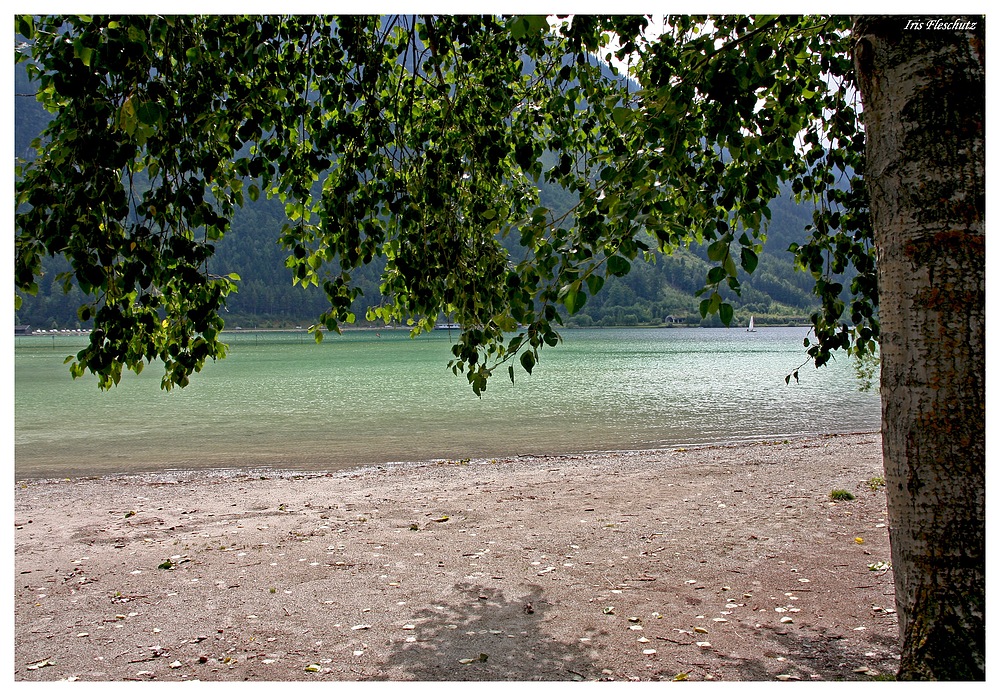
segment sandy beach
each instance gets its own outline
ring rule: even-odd
[[[807,681],[883,679],[895,674],[899,649],[889,560],[888,527],[877,432],[684,449],[575,456],[432,462],[370,469],[306,474],[237,470],[15,482],[14,583],[14,679],[18,681],[353,681],[364,680]],[[831,501],[834,488],[852,492],[855,500]]]

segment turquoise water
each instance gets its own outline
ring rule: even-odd
[[[228,334],[230,357],[207,366],[184,390],[161,392],[156,364],[137,377],[129,373],[113,391],[101,393],[92,378],[72,380],[62,360],[85,344],[82,337],[24,337],[15,339],[15,477],[52,477],[241,466],[313,470],[390,462],[654,448],[823,433],[878,430],[881,413],[877,394],[859,392],[850,361],[844,355],[825,368],[802,367],[799,384],[785,385],[784,377],[803,363],[805,328],[762,328],[753,334],[739,329],[625,329],[564,331],[564,344],[543,350],[533,376],[518,371],[512,386],[503,368],[478,400],[462,375],[455,377],[446,367],[452,344],[446,331],[410,340],[406,331],[352,331],[317,344],[304,332]]]

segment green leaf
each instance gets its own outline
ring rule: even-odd
[[[720,262],[727,256],[729,249],[729,241],[724,238],[712,243],[707,250],[707,255],[710,261]]]
[[[135,133],[138,122],[136,112],[132,98],[128,97],[122,104],[119,110],[119,124],[122,130],[131,136]]]
[[[719,308],[719,314],[721,322],[727,327],[731,325],[733,317],[733,306],[728,303],[722,303]]]
[[[34,36],[34,18],[30,15],[18,15],[16,18],[16,32],[30,41]]]
[[[614,122],[619,129],[623,128],[627,121],[631,119],[633,113],[631,109],[624,107],[617,107],[612,110],[612,118]]]
[[[626,259],[619,256],[610,256],[607,260],[607,270],[609,274],[620,277],[625,275],[631,270],[631,263]]]
[[[735,279],[737,272],[736,266],[732,255],[727,255],[723,263],[723,267],[726,274],[731,279]]]
[[[529,15],[524,17],[527,24],[526,30],[528,34],[535,33],[547,33],[549,29],[548,19],[546,15]]]
[[[164,111],[160,105],[154,102],[143,102],[136,111],[136,115],[139,122],[150,126],[159,125],[162,121]]]
[[[596,295],[602,288],[605,283],[605,279],[603,276],[592,273],[586,277],[587,285],[591,295]]]
[[[530,375],[534,366],[536,363],[534,355],[531,351],[525,351],[520,358],[520,363],[523,369]]]
[[[508,315],[500,315],[493,317],[492,321],[500,330],[509,333],[517,330],[517,323],[515,319]]]
[[[581,292],[581,287],[582,283],[579,279],[563,288],[563,302],[570,314],[574,314],[585,304],[587,297],[585,293]]]
[[[746,272],[752,274],[758,265],[759,260],[757,254],[751,249],[745,247],[741,249],[741,266]]]
[[[721,296],[717,292],[710,295],[710,303],[709,312],[714,314],[719,311],[722,300]]]
[[[518,40],[534,33],[547,32],[549,28],[548,22],[545,15],[530,15],[526,16],[516,16],[507,21],[506,27],[510,33],[511,38]]]
[[[76,56],[85,66],[90,67],[93,54],[93,50],[87,47],[76,45],[74,48],[74,52]]]

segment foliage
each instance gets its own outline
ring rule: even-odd
[[[877,351],[854,355],[853,364],[856,377],[858,381],[858,391],[867,392],[878,389],[878,384],[880,365],[880,359]]]
[[[866,483],[872,491],[876,491],[880,489],[885,487],[885,480],[883,476],[874,476],[866,481]]]
[[[317,339],[353,321],[359,269],[380,262],[382,304],[370,310],[369,320],[406,321],[419,333],[443,313],[462,326],[451,366],[480,394],[497,368],[533,370],[542,347],[557,345],[563,319],[579,313],[609,279],[627,276],[640,258],[700,244],[708,261],[697,311],[731,324],[743,274],[756,272],[773,201],[784,185],[816,206],[810,240],[792,246],[797,262],[811,273],[823,308],[812,316],[817,343],[805,346],[818,366],[837,348],[869,353],[878,335],[874,266],[860,158],[864,139],[856,109],[846,19],[806,17],[670,17],[656,40],[642,40],[646,17],[579,17],[560,19],[556,31],[544,17],[148,17],[18,17],[18,61],[25,61],[40,101],[53,115],[33,159],[17,167],[16,288],[35,293],[43,255],[65,256],[71,266],[58,280],[84,292],[79,319],[95,321],[90,344],[74,358],[72,373],[96,372],[104,389],[157,357],[165,364],[163,387],[184,386],[205,361],[223,356],[221,309],[240,278],[211,272],[216,245],[230,229],[236,208],[266,195],[282,203],[286,220],[279,235],[296,284],[322,287],[328,303],[313,328]],[[564,191],[559,210],[538,200],[539,181]],[[631,55],[635,82],[618,77],[608,64]],[[837,277],[852,267],[851,302],[845,303]],[[512,259],[503,242],[512,237],[526,250],[524,258]]]
[[[302,288],[291,284],[291,270],[284,266],[286,254],[275,239],[285,217],[281,201],[263,198],[247,202],[234,214],[229,232],[215,244],[212,266],[221,276],[233,271],[240,276],[239,293],[228,295],[223,315],[227,329],[235,327],[284,328],[309,325],[325,309],[326,297],[319,287]],[[583,310],[566,319],[566,326],[621,325],[625,314],[634,314],[642,323],[660,324],[666,316],[684,317],[690,323],[720,323],[717,317],[701,318],[694,293],[702,287],[709,265],[703,249],[697,247],[658,257],[651,262],[638,259],[627,276],[609,278],[601,292],[589,299]],[[811,292],[811,276],[795,270],[787,248],[792,241],[802,242],[804,221],[812,218],[809,203],[794,204],[790,192],[772,202],[773,217],[757,270],[751,276],[741,271],[742,295],[733,299],[735,322],[745,324],[753,313],[759,326],[768,322],[804,324],[819,304]],[[90,328],[77,317],[77,308],[86,300],[75,286],[67,296],[53,279],[57,274],[71,269],[69,263],[61,258],[43,260],[37,295],[24,297],[15,322],[39,328]],[[363,291],[350,308],[362,324],[369,307],[381,305],[380,279],[385,260],[376,259],[369,265],[356,269],[351,280]],[[25,136],[38,121],[22,117],[23,106],[32,104],[23,98],[15,102],[15,138],[27,143],[42,130],[40,126],[33,136]],[[512,259],[522,259],[525,253],[515,238],[501,240]],[[550,192],[561,190],[539,181],[539,196],[543,205],[552,206]]]
[[[847,501],[854,500],[855,496],[850,492],[844,489],[835,489],[831,491],[830,496],[831,500],[838,501]]]

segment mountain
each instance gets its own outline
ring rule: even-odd
[[[310,325],[327,305],[321,289],[293,286],[290,271],[284,265],[286,254],[276,241],[284,216],[282,203],[262,199],[237,212],[230,233],[218,244],[212,272],[240,274],[239,293],[230,296],[225,316],[228,327],[286,327]],[[659,256],[654,264],[636,260],[626,278],[609,278],[601,293],[591,298],[578,314],[565,319],[570,326],[661,325],[668,316],[692,324],[718,324],[718,318],[701,319],[695,294],[702,286],[710,265],[702,248],[681,249],[668,257]],[[735,306],[737,322],[745,323],[753,313],[758,324],[773,322],[803,322],[819,304],[811,293],[812,277],[795,270],[787,246],[806,237],[803,229],[811,220],[811,206],[794,204],[790,195],[770,203],[773,216],[758,268],[752,277],[741,275],[742,297],[727,298]],[[28,324],[36,328],[80,328],[76,310],[85,298],[74,288],[67,296],[53,280],[56,274],[69,268],[65,259],[46,259],[37,297],[26,296],[15,316],[15,324]],[[15,68],[15,156],[31,158],[30,142],[43,130],[49,116],[33,98],[33,89],[20,65]],[[352,274],[364,292],[353,310],[362,319],[367,305],[379,303],[379,275],[383,265],[376,260],[373,264]],[[542,183],[539,188],[542,205],[564,210],[569,204],[566,192]]]

